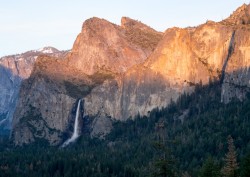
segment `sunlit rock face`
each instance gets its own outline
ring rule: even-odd
[[[127,69],[136,64],[141,63],[147,58],[160,39],[162,35],[158,32],[136,21],[127,19],[126,22],[131,21],[135,24],[128,27],[122,24],[122,27],[111,23],[105,20],[94,17],[84,22],[81,33],[78,36],[73,46],[69,62],[69,65],[74,66],[78,69],[89,75],[91,75],[102,69],[109,70],[115,73],[121,73],[126,71]],[[140,28],[135,25],[140,24],[140,26],[144,26],[144,28]],[[125,24],[124,20],[121,21]]]
[[[226,19],[222,21],[223,24],[230,25],[249,25],[250,23],[250,4],[246,5],[247,4],[243,4],[242,6],[238,8]]]
[[[125,120],[133,118],[137,115],[147,115],[152,109],[166,107],[172,101],[176,101],[183,92],[189,93],[193,91],[196,84],[201,84],[205,85],[214,80],[219,80],[222,85],[221,100],[226,103],[235,97],[243,99],[249,88],[249,48],[250,44],[249,33],[249,5],[243,5],[232,14],[229,18],[219,22],[208,21],[204,24],[195,27],[181,28],[169,28],[162,34],[139,22],[126,17],[122,18],[121,27],[99,18],[92,18],[86,21],[74,44],[72,51],[63,59],[56,59],[52,57],[39,57],[35,63],[35,67],[30,77],[22,85],[13,123],[13,138],[15,143],[19,145],[36,141],[37,138],[48,140],[51,145],[57,145],[62,143],[64,134],[71,136],[76,104],[80,97],[84,102],[84,107],[81,112],[90,119],[88,127],[90,136],[103,138],[112,130],[112,119]]]
[[[181,94],[185,92],[189,93],[194,89],[194,85],[201,83],[204,85],[214,80],[227,79],[231,73],[228,67],[235,58],[245,58],[245,61],[249,61],[249,55],[247,51],[249,45],[247,37],[248,35],[248,27],[241,28],[237,26],[229,26],[213,22],[209,22],[194,28],[187,28],[183,29],[177,28],[172,28],[165,31],[163,39],[159,43],[154,51],[144,63],[132,68],[112,81],[107,81],[99,87],[94,88],[90,95],[86,96],[86,110],[89,115],[108,115],[117,119],[124,120],[135,117],[137,114],[146,115],[154,108],[159,107],[159,108],[167,106],[171,100],[175,101]],[[247,67],[246,62],[243,64],[236,64],[234,70],[241,68]],[[232,49],[236,47],[240,50],[244,50],[243,54]],[[223,90],[223,97],[229,97],[227,93]],[[249,77],[246,76],[246,81],[249,81]],[[223,83],[223,88],[226,86]]]
[[[165,31],[163,39],[159,43],[154,51],[144,63],[132,68],[112,81],[107,81],[102,85],[94,89],[86,99],[86,110],[89,115],[109,115],[112,117],[123,120],[131,117],[135,117],[137,114],[146,115],[154,108],[167,106],[171,100],[175,100],[184,92],[191,92],[197,83],[208,84],[210,81],[222,79],[222,101],[228,102],[228,99],[236,96],[241,99],[247,89],[244,86],[245,91],[242,93],[234,82],[239,82],[245,86],[249,83],[249,75],[248,71],[249,63],[249,24],[241,24],[229,25],[224,22],[228,20],[218,23],[209,21],[206,23],[197,27],[181,29],[179,28],[172,28]],[[249,6],[244,5],[229,17],[237,20],[237,15]],[[237,71],[240,76],[236,76],[233,71]],[[239,18],[245,18],[241,14]],[[231,85],[229,79],[233,81]]]
[[[101,84],[106,80],[110,80],[120,73],[124,73],[129,68],[136,64],[143,63],[156,46],[162,37],[162,33],[158,32],[147,26],[132,19],[126,18],[126,22],[133,22],[132,26],[127,27],[123,25],[119,26],[102,19],[96,18],[92,18],[84,22],[81,33],[78,36],[70,53],[63,58],[56,58],[45,56],[39,57],[36,62],[30,78],[23,82],[17,107],[14,116],[12,137],[15,143],[19,145],[36,141],[36,139],[45,139],[52,145],[56,145],[62,142],[63,136],[68,131],[71,126],[74,112],[72,113],[76,100],[84,97],[90,93],[92,89]],[[97,119],[92,123],[99,126],[103,124],[106,128],[99,132],[103,129],[92,127],[93,133],[90,135],[106,134],[108,126],[110,131],[110,119],[105,119],[98,121]],[[31,117],[39,117],[36,121]]]

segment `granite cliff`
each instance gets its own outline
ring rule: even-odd
[[[138,114],[145,115],[155,107],[164,107],[168,105],[171,100],[175,101],[183,92],[190,93],[194,88],[195,84],[209,84],[210,81],[217,80],[221,80],[222,84],[222,91],[221,100],[227,103],[232,97],[237,97],[243,99],[245,94],[249,89],[249,73],[248,71],[250,58],[249,51],[250,42],[249,39],[249,24],[245,21],[249,19],[248,12],[249,6],[243,5],[232,14],[229,18],[222,22],[217,23],[210,21],[197,27],[181,29],[179,28],[172,28],[165,31],[163,38],[148,59],[143,63],[131,68],[127,72],[112,80],[106,82],[93,90],[85,99],[86,103],[85,108],[86,113],[90,115],[101,115],[104,117],[108,115],[116,119],[125,120]],[[246,20],[241,23],[232,23],[232,18],[237,21],[242,21],[237,18]]]
[[[80,70],[89,75],[93,75],[95,73],[100,70],[109,70],[115,73],[125,72],[127,69],[136,64],[141,63],[146,59],[155,47],[161,38],[162,34],[143,24],[134,20],[127,18],[122,18],[121,22],[122,22],[121,26],[116,25],[109,22],[105,20],[94,17],[85,21],[83,25],[81,33],[78,35],[73,47],[72,51],[69,56],[69,65],[74,67]],[[129,23],[139,24],[141,25],[126,25]]]
[[[0,130],[7,130],[11,129],[11,125],[13,114],[15,110],[17,101],[19,96],[19,93],[21,82],[29,77],[33,68],[35,61],[39,55],[45,54],[51,56],[63,57],[66,53],[66,51],[62,52],[52,47],[45,47],[40,49],[36,50],[29,51],[21,54],[7,56],[0,58],[0,115]]]
[[[147,58],[156,46],[161,38],[162,34],[143,24],[134,20],[128,18],[122,19],[122,23],[134,22],[128,27],[124,25],[119,26],[111,23],[105,20],[94,17],[84,22],[81,33],[78,36],[71,51],[64,59],[58,59],[46,56],[42,56],[38,57],[31,75],[28,79],[23,82],[20,92],[20,98],[14,115],[12,136],[16,144],[30,143],[38,139],[46,139],[51,144],[55,145],[61,143],[64,138],[68,136],[67,132],[72,132],[72,124],[74,117],[74,112],[77,100],[82,99],[92,91],[96,87],[101,84],[106,80],[111,80],[118,75],[124,72],[133,65],[141,63]],[[107,125],[107,128],[97,128],[97,130],[102,130],[107,133],[111,127],[110,118],[108,124],[105,120],[101,125]],[[96,130],[96,126],[90,126],[91,131]],[[98,126],[99,121],[95,121]],[[85,118],[82,122],[86,121]],[[136,25],[138,22],[139,26]]]
[[[189,93],[193,91],[196,84],[207,84],[214,80],[220,80],[222,87],[221,100],[227,104],[234,96],[242,100],[250,87],[250,75],[249,71],[250,57],[250,42],[249,38],[250,28],[249,5],[244,5],[239,8],[228,18],[220,22],[209,21],[196,27],[182,28],[173,28],[166,30],[163,34],[154,30],[138,21],[123,17],[121,27],[102,19],[94,18],[87,20],[83,25],[82,30],[74,43],[72,51],[63,59],[57,59],[45,56],[38,57],[30,78],[23,82],[18,103],[14,116],[12,138],[17,145],[33,142],[37,139],[46,139],[52,145],[60,144],[72,131],[72,126],[77,100],[82,98],[84,105],[81,109],[81,130],[87,129],[91,136],[98,136],[103,138],[112,128],[112,119],[124,120],[135,117],[137,114],[146,115],[154,108],[167,106],[171,101],[175,101],[183,92]]]

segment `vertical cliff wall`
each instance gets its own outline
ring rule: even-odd
[[[47,55],[61,57],[66,55],[67,51],[62,52],[54,48],[50,47],[45,47],[38,50],[34,50],[30,51],[20,54],[8,56],[0,58],[0,121],[3,121],[0,125],[0,129],[11,129],[11,124],[17,101],[19,97],[19,93],[21,82],[29,77],[33,69],[34,64],[38,56],[46,54]]]
[[[74,44],[72,51],[62,60],[49,57],[41,57],[37,60],[30,78],[23,82],[13,122],[13,138],[15,143],[19,145],[32,142],[39,138],[47,140],[50,144],[57,145],[63,140],[62,136],[72,124],[71,111],[77,99],[84,98],[84,115],[91,119],[90,135],[103,137],[112,129],[112,119],[126,120],[130,118],[134,118],[137,114],[146,115],[153,109],[167,106],[171,101],[175,101],[184,92],[189,93],[193,91],[196,84],[207,84],[214,80],[220,80],[222,85],[221,99],[227,104],[234,96],[242,100],[249,89],[249,63],[250,59],[249,52],[249,5],[243,5],[232,14],[229,18],[217,23],[210,21],[196,27],[182,28],[172,28],[167,30],[162,34],[139,22],[128,18],[123,18],[121,27],[102,19],[93,18],[86,21]]]

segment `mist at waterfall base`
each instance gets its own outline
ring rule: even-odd
[[[74,126],[74,130],[72,135],[69,139],[65,141],[61,147],[63,147],[61,148],[65,147],[71,143],[75,142],[76,140],[79,136],[78,130],[79,118],[79,113],[81,101],[80,99],[78,102],[78,103],[75,119]]]

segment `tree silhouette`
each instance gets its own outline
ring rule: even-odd
[[[237,175],[238,166],[237,159],[237,155],[236,153],[234,144],[233,139],[230,135],[228,138],[228,153],[226,154],[225,161],[225,166],[223,167],[222,172],[223,176],[228,177],[236,177]]]
[[[199,177],[219,177],[220,175],[220,171],[218,166],[214,161],[212,157],[208,157],[208,158],[203,165],[201,169]]]
[[[241,177],[249,177],[250,171],[250,154],[248,154],[243,160],[242,164],[241,165]]]
[[[154,168],[152,172],[152,176],[155,177],[175,177],[176,175],[174,164],[175,162],[173,155],[172,153],[171,155],[171,149],[167,147],[165,136],[165,125],[164,121],[160,121],[158,124],[157,122],[155,128],[156,130],[158,135],[158,141],[154,144],[154,148],[158,151],[159,156],[154,163]]]

